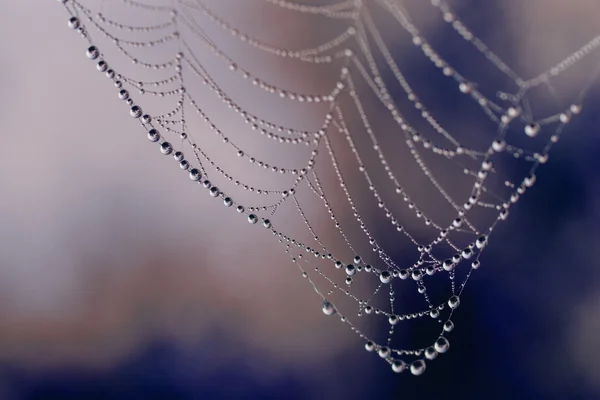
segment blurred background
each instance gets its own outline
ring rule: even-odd
[[[453,320],[457,328],[450,337],[452,350],[429,365],[424,376],[397,375],[377,356],[363,351],[363,342],[341,324],[322,315],[321,301],[266,230],[257,230],[194,186],[146,140],[110,86],[84,56],[86,44],[66,26],[67,14],[57,1],[30,0],[0,3],[0,118],[2,125],[0,240],[0,399],[339,399],[403,398],[524,399],[591,399],[600,397],[600,166],[600,115],[595,109],[600,97],[596,84],[581,114],[553,150],[548,163],[539,170],[537,183],[511,211],[511,217],[495,231],[482,257],[482,269],[472,277]],[[564,58],[600,32],[600,5],[594,0],[551,0],[475,2],[451,1],[467,24],[523,76],[535,76]],[[300,47],[334,31],[334,26],[254,0],[205,1],[240,28],[254,29],[259,36]],[[332,81],[328,71],[273,59],[257,60],[241,45],[228,48],[262,73],[285,85],[317,92]],[[431,96],[444,99],[436,105],[451,126],[470,126],[469,115],[456,108],[456,90],[419,74],[420,60],[400,41],[393,51]],[[414,0],[404,2],[434,42],[467,69],[486,64],[474,53],[458,54],[457,38],[447,34],[432,6]],[[566,101],[584,85],[598,58],[576,70],[559,86]],[[281,110],[283,119],[296,122],[321,115],[316,107]],[[240,129],[225,107],[214,112],[229,129]],[[247,102],[261,102],[234,81],[231,89]],[[106,13],[121,6],[115,1],[98,2]],[[231,168],[251,180],[252,171],[232,163]],[[246,143],[257,152],[269,150],[258,141]],[[298,161],[295,154],[280,153],[278,160]],[[415,184],[419,178],[416,170],[405,172]],[[274,111],[256,104],[256,113]],[[386,329],[376,325],[364,329]]]

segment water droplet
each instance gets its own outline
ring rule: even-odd
[[[450,332],[454,329],[454,325],[452,321],[451,320],[447,320],[444,324],[443,328],[445,332]]]
[[[540,125],[536,123],[531,123],[527,125],[526,125],[524,130],[527,136],[532,137],[536,137],[538,134],[540,130]]]
[[[176,151],[173,156],[176,161],[180,162],[184,159],[184,155],[183,152],[179,151]]]
[[[511,106],[511,107],[508,108],[507,113],[510,118],[514,118],[518,117],[521,113],[521,112],[520,108]]]
[[[406,368],[406,364],[404,361],[400,360],[396,360],[391,364],[392,369],[395,373],[399,373],[403,372]]]
[[[445,271],[450,272],[450,271],[454,270],[454,261],[453,263],[452,259],[447,259],[443,261],[442,266]]]
[[[425,357],[429,360],[433,360],[437,357],[438,353],[434,347],[429,347],[425,349],[425,354],[424,352]]]
[[[570,122],[571,118],[571,117],[570,113],[568,113],[564,112],[559,115],[559,119],[561,123],[565,124]]]
[[[148,131],[148,138],[151,142],[155,142],[159,141],[161,137],[159,133],[156,129],[150,129],[152,130]]]
[[[435,350],[439,353],[442,354],[448,351],[448,350],[450,346],[448,340],[444,337],[439,337],[436,341],[434,345]]]
[[[485,236],[481,236],[476,240],[475,244],[478,249],[482,249],[486,245],[487,241],[487,236],[483,235]]]
[[[418,376],[422,375],[425,371],[426,367],[425,361],[423,360],[417,360],[413,362],[412,362],[410,366],[410,370],[413,375]]]
[[[388,358],[391,353],[391,352],[390,348],[386,346],[381,346],[378,351],[378,355],[382,358]]]
[[[523,182],[526,187],[531,187],[535,184],[536,178],[536,176],[532,174],[525,178]]]
[[[104,61],[102,60],[98,62],[96,66],[97,70],[101,72],[106,72],[108,69],[108,64]]]
[[[130,109],[130,113],[131,117],[136,118],[137,118],[141,117],[142,113],[142,109],[137,104]]]
[[[460,305],[460,300],[458,296],[454,295],[453,297],[452,295],[448,301],[448,303],[449,307],[454,310],[455,309]]]
[[[504,150],[506,146],[506,142],[502,140],[495,140],[492,144],[492,149],[497,152],[500,152]]]
[[[173,150],[173,149],[172,145],[168,142],[163,142],[161,145],[160,150],[162,154],[167,155],[171,154]]]
[[[86,54],[86,55],[89,59],[94,60],[98,58],[99,56],[99,51],[96,46],[91,46],[87,49]]]
[[[470,83],[466,82],[461,82],[459,85],[459,89],[462,93],[466,94],[470,93],[472,89],[472,85]]]
[[[209,194],[213,197],[217,197],[220,193],[218,187],[214,186],[209,189]]]
[[[345,269],[345,271],[348,276],[352,276],[355,275],[356,271],[356,267],[352,264],[348,264]]]
[[[190,179],[194,181],[198,181],[201,179],[202,175],[199,169],[194,168],[190,170],[189,175]]]
[[[380,276],[380,280],[381,282],[386,284],[390,282],[391,280],[391,274],[389,271],[385,270],[386,271],[381,271]]]
[[[79,18],[75,17],[71,17],[68,22],[68,27],[72,29],[78,29],[80,26],[80,22]]]
[[[325,299],[322,306],[322,310],[324,314],[330,316],[336,313],[336,310],[333,304],[326,300]]]

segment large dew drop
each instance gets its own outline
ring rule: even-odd
[[[336,313],[336,310],[334,305],[330,302],[326,300],[324,300],[322,308],[323,313],[326,315],[330,316]]]

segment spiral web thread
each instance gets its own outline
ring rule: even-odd
[[[282,0],[251,0],[260,5],[338,29],[331,38],[301,50],[277,47],[239,30],[207,5],[209,0],[139,0],[59,0],[69,13],[69,27],[80,33],[87,43],[87,55],[115,86],[131,112],[164,155],[172,155],[191,180],[253,223],[269,229],[322,300],[323,313],[336,316],[364,341],[366,350],[376,353],[398,373],[408,368],[415,376],[425,372],[426,362],[449,350],[448,334],[454,327],[451,318],[471,273],[480,267],[480,256],[498,222],[506,219],[510,208],[535,181],[535,171],[548,160],[548,152],[574,117],[580,114],[585,96],[596,76],[564,107],[541,117],[534,116],[531,93],[541,87],[555,96],[554,82],[600,47],[599,35],[547,71],[527,81],[514,72],[472,32],[444,0],[432,0],[428,7],[453,30],[453,40],[463,41],[516,90],[510,93],[492,90],[471,80],[443,56],[417,27],[406,7],[394,0],[345,0],[311,5]],[[394,38],[403,35],[426,63],[486,120],[490,132],[461,133],[445,127],[424,104],[393,54],[393,45],[379,27],[377,17],[382,15],[394,24]],[[334,71],[334,78],[320,94],[310,94],[281,87],[240,64],[235,55],[220,49],[206,28],[242,42],[256,53]],[[273,102],[320,108],[324,117],[315,129],[301,129],[272,122],[269,116],[254,115],[226,93],[221,82],[210,73],[203,60],[209,58],[236,79],[253,81],[252,90],[270,94]],[[255,186],[228,172],[228,162],[218,163],[201,143],[208,134],[217,134],[224,149],[254,165],[247,167],[267,175]],[[246,124],[243,133],[221,131],[194,89],[201,86],[201,95],[227,106],[232,119],[238,114]],[[300,154],[301,167],[275,165],[266,157],[254,156],[238,136],[253,135],[251,141],[276,146],[273,154]],[[419,186],[428,186],[439,195],[433,207],[421,206],[402,181],[409,175],[420,179]],[[395,337],[407,334],[397,328],[415,322],[423,322],[425,343],[411,348],[396,344]],[[349,318],[352,313],[381,319],[390,327],[385,338],[378,340]],[[343,246],[331,245],[318,232],[323,224],[311,216],[314,203],[323,205],[333,223],[331,237],[336,236]],[[140,99],[159,99],[156,114],[143,113]],[[114,53],[109,61],[95,38],[109,39]],[[387,221],[390,231],[382,240],[374,225],[377,218]],[[393,172],[400,157],[418,173]],[[417,248],[415,253],[398,258],[395,246]],[[128,61],[131,74],[116,70],[117,59]],[[391,118],[385,136],[378,121],[383,113]],[[203,121],[201,129],[193,128],[189,114],[198,114]],[[458,170],[462,180],[442,174],[439,168]],[[239,191],[255,205],[244,204],[228,191]],[[403,150],[401,157],[386,141],[390,135]],[[305,229],[306,239],[285,231],[289,228]],[[290,209],[300,218],[295,223],[288,222]],[[283,181],[279,188],[271,189],[269,183]],[[130,90],[139,93],[140,101],[134,101]],[[378,207],[364,201],[372,195]],[[417,110],[416,118],[404,115]],[[288,206],[288,214],[278,211]]]

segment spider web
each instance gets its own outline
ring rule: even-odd
[[[229,21],[222,3],[198,0],[147,1],[129,0],[61,0],[69,14],[68,26],[81,34],[88,46],[86,54],[117,88],[118,95],[162,154],[173,156],[177,165],[199,186],[253,224],[269,230],[320,298],[323,313],[336,317],[362,340],[367,351],[376,352],[396,373],[409,369],[415,376],[424,373],[428,361],[449,350],[448,334],[455,328],[452,319],[470,275],[481,267],[480,256],[498,222],[505,220],[514,204],[535,183],[537,167],[547,162],[551,147],[578,114],[598,71],[565,103],[559,86],[569,84],[569,74],[580,64],[593,61],[600,43],[599,35],[543,73],[524,80],[484,43],[444,0],[431,0],[426,14],[447,26],[446,36],[458,45],[453,51],[479,58],[473,67],[437,43],[410,10],[410,2],[347,0],[306,4],[280,0],[249,0],[247,6],[308,23],[312,30],[298,43],[317,42],[303,47],[280,44],[287,37],[264,39],[252,27],[262,22],[257,19],[248,24]],[[307,69],[320,78],[318,86],[281,79]],[[262,70],[257,59],[267,64],[276,58],[290,67],[289,71]],[[364,322],[367,317],[387,326],[385,336]],[[468,118],[448,118],[447,108]],[[553,107],[539,100],[548,97],[555,99]],[[412,344],[408,332],[420,332]]]

